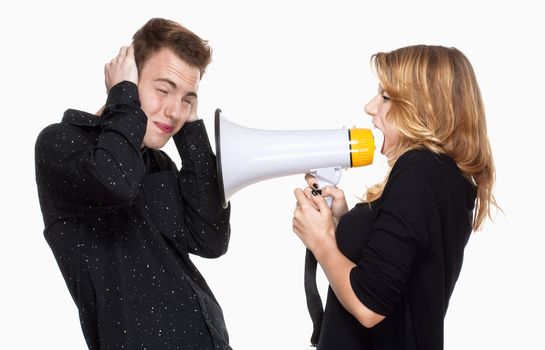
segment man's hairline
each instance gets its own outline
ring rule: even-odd
[[[159,52],[164,49],[168,49],[187,65],[196,69],[199,71],[199,81],[201,81],[205,71],[206,67],[205,66],[202,70],[197,66],[188,62],[176,52],[177,51],[171,48],[173,47],[168,46],[164,45],[166,46],[161,46],[151,51],[147,58],[141,62],[140,63],[140,67],[136,67],[138,68],[138,74],[139,74],[151,57]]]

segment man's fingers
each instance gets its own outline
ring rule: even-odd
[[[118,57],[123,57],[127,55],[127,53],[128,47],[126,46],[122,46],[119,51]]]
[[[119,54],[108,63],[105,66],[105,83],[108,92],[111,87],[122,81],[129,81],[138,84],[138,72],[134,57],[133,48],[132,46],[122,46],[119,50]]]
[[[191,108],[189,116],[188,121],[189,122],[195,121],[199,119],[198,116],[198,98],[195,98],[191,104]]]

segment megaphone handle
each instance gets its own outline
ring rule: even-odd
[[[331,186],[335,187],[339,183],[341,175],[341,170],[342,170],[340,166],[337,167],[312,169],[311,168],[310,173],[315,179],[320,190],[321,189],[327,186]],[[331,208],[333,199],[332,197],[325,197],[327,205]]]
[[[311,343],[313,347],[317,346],[319,340],[323,314],[323,305],[318,290],[316,282],[316,276],[317,262],[312,252],[308,248],[306,252],[304,277],[305,281],[305,293],[307,302],[307,306],[313,323],[313,332],[311,338]],[[321,189],[326,186],[335,186],[339,183],[341,175],[341,166],[329,168],[312,169],[308,172],[314,177],[319,189]],[[333,199],[332,197],[325,197],[327,205],[331,208]]]

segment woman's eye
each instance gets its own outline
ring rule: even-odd
[[[390,101],[390,97],[383,94],[382,97],[385,102],[388,101]]]
[[[157,91],[162,94],[166,94],[165,95],[168,93],[167,90],[158,88]]]

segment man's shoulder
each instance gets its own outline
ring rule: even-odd
[[[49,124],[40,131],[37,137],[36,146],[42,145],[49,142],[54,139],[62,138],[62,135],[66,133],[67,125],[61,122]]]
[[[64,113],[61,124],[62,123],[75,126],[86,127],[95,127],[100,126],[101,121],[101,117],[84,111],[73,109],[67,109]]]
[[[56,123],[51,124],[43,128],[38,135],[36,141],[36,148],[50,148],[51,145],[56,148],[70,146],[70,145],[75,146],[82,141],[89,141],[90,132],[100,126],[100,118],[88,113],[72,109],[65,110],[65,112],[61,121]]]

